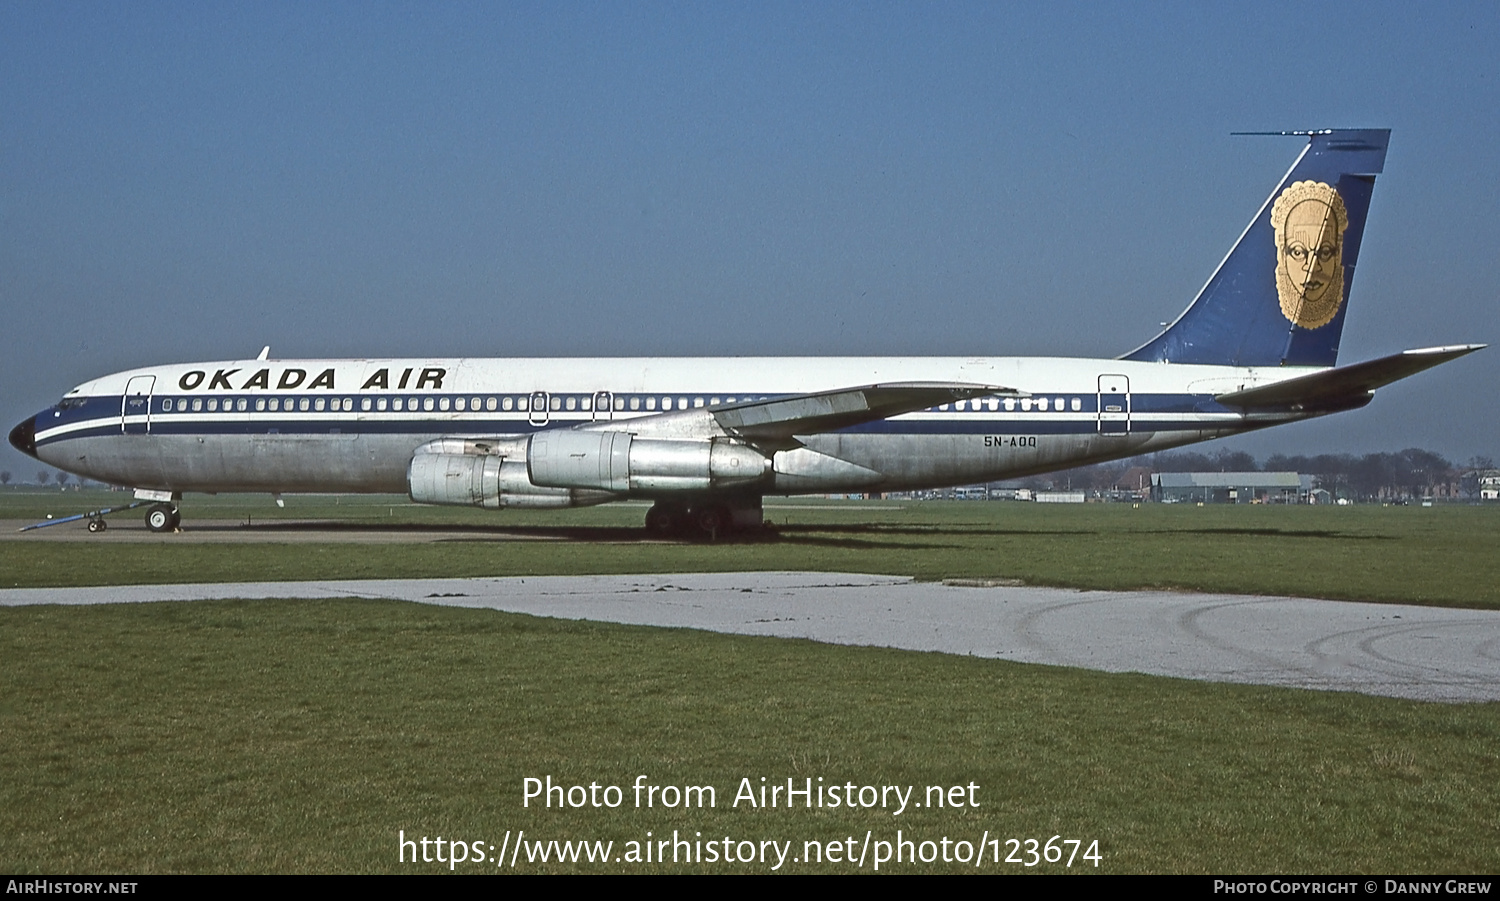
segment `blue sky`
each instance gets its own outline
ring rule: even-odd
[[[1427,345],[1499,339],[1500,9],[1492,4],[446,4],[10,3],[0,6],[0,292],[0,419],[8,427],[94,375],[158,362],[247,358],[269,343],[275,356],[842,354],[1117,356],[1150,338],[1190,301],[1300,149],[1297,138],[1231,137],[1230,131],[1359,126],[1394,129],[1385,172],[1377,184],[1343,340],[1341,363]],[[1421,445],[1457,459],[1500,454],[1500,349],[1491,349],[1382,391],[1368,409],[1214,445],[1265,453],[1369,452]],[[0,465],[31,480],[38,465],[4,448]]]

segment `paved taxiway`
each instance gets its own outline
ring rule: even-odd
[[[815,640],[828,643],[904,648],[1118,672],[1135,672],[1213,681],[1289,686],[1451,702],[1500,701],[1500,612],[1285,598],[1155,592],[1107,592],[1015,586],[967,587],[915,582],[910,578],[845,574],[772,572],[716,574],[282,582],[0,590],[0,605],[117,603],[235,598],[377,598],[517,612],[544,616]]]

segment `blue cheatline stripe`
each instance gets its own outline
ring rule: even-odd
[[[532,425],[528,411],[401,411],[254,411],[254,402],[270,395],[218,395],[221,403],[247,399],[252,410],[177,411],[183,396],[156,396],[152,401],[151,435],[230,435],[407,434],[433,437],[456,433],[485,434],[528,434],[543,430],[612,421],[624,423],[662,411],[616,411],[620,419],[590,419],[575,411],[550,411],[547,424]],[[1084,434],[1098,431],[1096,395],[1077,395],[1081,410],[1023,412],[1018,401],[1015,411],[925,410],[922,419],[881,420],[845,429],[844,433],[897,435]],[[1174,394],[1134,394],[1130,396],[1131,432],[1193,430],[1215,424],[1240,422],[1239,411],[1216,403],[1210,395]],[[87,398],[67,409],[56,408],[38,417],[39,447],[68,438],[121,434],[121,396]],[[1075,395],[1054,391],[1043,395],[1051,406],[1064,398],[1070,407]],[[406,395],[349,395],[357,403],[367,397],[374,400],[412,397]],[[46,435],[59,427],[72,427],[65,434]],[[672,397],[697,397],[693,392],[673,392]],[[164,400],[174,403],[171,413],[161,411]],[[461,395],[420,395],[453,400]],[[131,426],[144,430],[145,424],[134,418]],[[305,395],[274,395],[281,400]],[[461,396],[467,400],[477,395],[469,391]],[[615,395],[628,399],[649,395]]]
[[[153,421],[149,434],[142,431],[138,437],[201,436],[313,436],[408,435],[424,439],[460,434],[489,435],[523,435],[576,424],[555,421],[545,426],[535,426],[524,420],[423,420],[389,421],[327,419],[322,421],[264,419],[252,422],[223,422],[206,419],[191,422],[169,423]],[[1095,419],[1053,420],[1022,420],[873,422],[831,434],[909,435],[913,436],[1044,435],[1080,435],[1097,433],[1100,427]],[[1162,419],[1131,418],[1130,433],[1151,432],[1196,431],[1206,427],[1235,425],[1244,421],[1237,417],[1225,416],[1221,418]],[[41,448],[62,440],[123,435],[117,416],[58,435],[39,438],[36,445]]]
[[[468,416],[485,413],[487,419],[527,418],[530,414],[527,409],[455,410],[451,401],[461,398],[467,401],[475,397],[515,397],[519,395],[478,395],[469,393],[419,396],[422,400],[450,401],[449,410],[390,410],[391,401],[413,399],[411,395],[227,395],[223,396],[155,395],[151,403],[151,415],[217,416],[226,414],[258,416],[290,414],[333,417],[348,414],[369,416],[408,415],[419,413]],[[1073,394],[1065,392],[1042,392],[1029,399],[1012,401],[1010,408],[1000,403],[993,411],[986,402],[982,409],[955,409],[953,404],[923,412],[938,416],[996,413],[1008,414],[1034,412],[1040,415],[1073,413],[1096,414],[1099,406],[1097,394]],[[1136,393],[1128,396],[1132,413],[1230,411],[1213,401],[1209,394],[1169,393]],[[76,399],[72,408],[48,410],[55,415],[49,425],[85,419],[112,417],[118,418],[124,399],[121,395]],[[285,402],[305,399],[333,401],[354,400],[354,410],[312,409],[256,410],[254,402],[274,399]],[[189,410],[178,404],[210,399],[233,405],[245,399],[248,409]],[[667,412],[681,412],[674,403],[673,410],[619,409],[608,411],[619,417],[651,416]],[[579,408],[547,411],[555,418],[587,414],[588,410]],[[689,398],[723,396],[680,392],[672,396]],[[551,395],[555,398],[582,399],[593,395]],[[614,395],[625,400],[642,399],[647,395]],[[359,405],[367,399],[372,401],[372,409],[365,410]],[[1046,412],[1035,408],[1040,401],[1048,402]],[[382,399],[387,402],[387,410],[374,409]],[[1074,400],[1079,401],[1079,409],[1071,408]],[[163,408],[166,401],[174,406],[169,410]],[[651,394],[650,398],[661,398],[664,394]]]

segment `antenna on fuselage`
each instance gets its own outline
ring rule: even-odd
[[[268,359],[270,349],[270,345],[265,345],[262,349],[256,359],[259,361],[264,361]]]

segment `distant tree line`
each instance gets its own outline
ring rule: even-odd
[[[64,488],[76,478],[72,474],[60,471],[56,472],[50,472],[46,470],[39,470],[36,475],[36,484],[41,485],[46,485],[50,482]],[[9,486],[14,478],[14,474],[8,470],[0,470],[0,485]],[[89,487],[91,483],[88,479],[78,478],[77,483],[79,487]]]
[[[1496,469],[1494,458],[1478,455],[1459,465],[1434,452],[1415,447],[1399,451],[1365,454],[1271,455],[1261,464],[1244,451],[1221,450],[1209,453],[1190,451],[1167,451],[1062,471],[1028,480],[1028,487],[1100,491],[1121,490],[1134,491],[1149,483],[1150,472],[1294,472],[1313,476],[1317,487],[1329,491],[1333,496],[1361,500],[1432,497],[1477,499],[1482,472]]]

